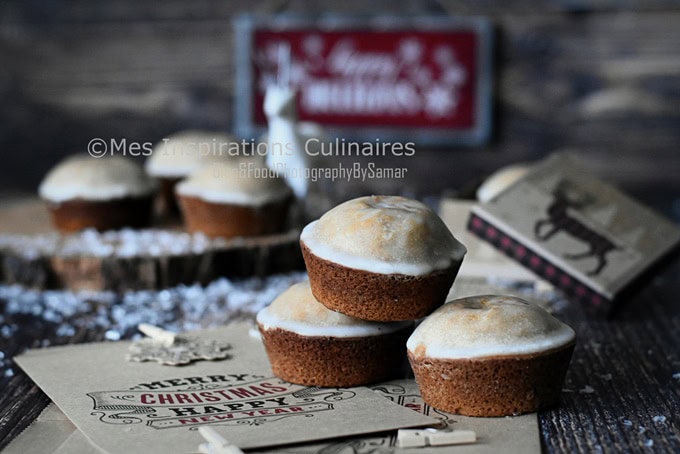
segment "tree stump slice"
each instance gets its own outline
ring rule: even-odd
[[[93,291],[109,290],[119,292],[129,290],[160,289],[185,284],[206,284],[220,277],[237,277],[262,276],[304,269],[299,243],[299,229],[292,229],[283,233],[263,236],[228,239],[222,238],[208,238],[200,234],[190,234],[183,231],[180,225],[164,225],[159,228],[110,232],[86,231],[63,236],[52,230],[41,202],[33,198],[13,202],[6,208],[0,209],[0,217],[10,220],[0,231],[0,282],[9,285],[16,284],[35,289],[63,289]]]
[[[128,256],[109,255],[105,256],[89,255],[61,255],[58,249],[55,253],[34,257],[24,255],[21,250],[5,245],[9,242],[6,235],[0,235],[0,241],[6,243],[0,249],[0,276],[2,283],[10,285],[15,284],[37,289],[62,289],[96,291],[109,290],[119,292],[129,290],[160,289],[185,284],[206,284],[220,277],[237,277],[260,276],[305,269],[298,242],[299,230],[292,230],[281,234],[210,242],[202,251],[177,254],[171,253],[155,255],[143,254]],[[166,231],[170,236],[175,232]]]

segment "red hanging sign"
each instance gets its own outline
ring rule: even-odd
[[[247,16],[237,19],[237,83],[238,93],[236,117],[237,132],[242,135],[254,134],[267,123],[262,108],[266,87],[280,81],[283,73],[287,83],[299,90],[298,109],[300,119],[318,122],[346,137],[370,139],[382,138],[415,140],[420,143],[450,144],[455,143],[478,144],[486,140],[489,134],[491,101],[490,25],[482,19],[429,18],[376,20],[342,18],[318,20],[286,17],[260,18]],[[281,68],[281,49],[289,55],[288,64]]]

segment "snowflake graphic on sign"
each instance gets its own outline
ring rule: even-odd
[[[424,46],[420,41],[414,38],[409,38],[400,41],[397,47],[400,58],[410,81],[420,89],[422,111],[430,118],[444,118],[453,114],[459,103],[459,90],[467,78],[467,73],[457,60],[455,50],[449,46],[439,46],[432,50],[432,58],[440,69],[438,76],[435,78],[430,69],[422,66],[423,50]]]
[[[429,116],[436,117],[441,117],[448,116],[454,110],[458,103],[457,99],[457,95],[451,88],[441,84],[436,84],[426,90],[424,96],[424,110]]]
[[[412,64],[417,64],[420,62],[423,51],[423,47],[421,43],[416,39],[407,39],[401,41],[399,47],[399,53],[402,60],[407,63]]]

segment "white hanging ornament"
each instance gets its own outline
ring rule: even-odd
[[[282,45],[279,49],[278,64],[278,83],[267,88],[264,101],[264,112],[267,116],[269,127],[266,163],[271,168],[284,176],[296,195],[300,199],[306,197],[308,190],[308,182],[305,176],[305,169],[309,166],[308,157],[304,147],[305,142],[298,130],[298,119],[296,103],[297,92],[289,86],[290,62],[290,47]]]

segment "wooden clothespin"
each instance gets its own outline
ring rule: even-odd
[[[443,446],[461,444],[476,443],[476,432],[469,430],[440,430],[432,428],[425,429],[402,429],[398,430],[397,441],[399,448],[410,448],[432,446]]]
[[[176,338],[176,334],[170,331],[168,331],[150,324],[143,323],[138,325],[138,330],[150,338],[163,344],[167,346],[171,346],[175,342]]]
[[[209,427],[199,427],[198,431],[208,443],[199,444],[199,452],[203,454],[244,454],[242,450],[235,445],[231,443],[220,435],[213,429]]]

